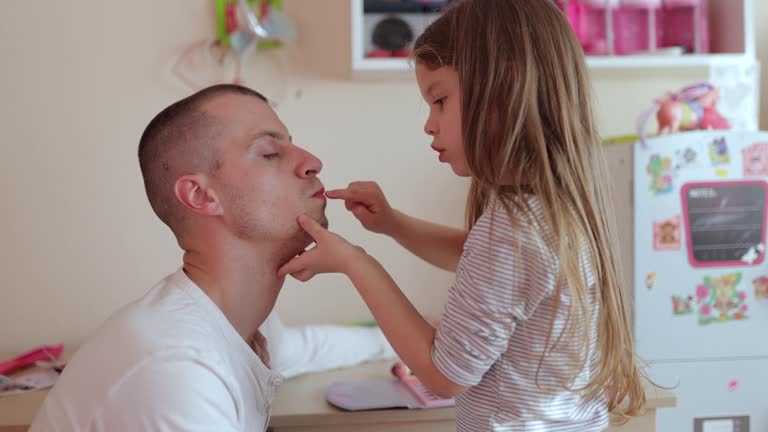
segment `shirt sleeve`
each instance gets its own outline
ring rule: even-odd
[[[352,366],[369,361],[397,358],[395,353],[379,328],[372,328],[331,325],[319,325],[287,326],[282,323],[277,313],[273,312],[261,327],[262,334],[267,338],[272,366],[275,371],[288,378],[307,373],[311,373]]]
[[[101,408],[94,416],[89,431],[155,431],[159,432],[182,431],[194,432],[215,430],[227,432],[240,430],[238,416],[238,410],[233,395],[224,380],[208,362],[187,358],[157,359],[146,361],[128,375],[112,390]]]
[[[546,294],[546,287],[552,285],[556,267],[544,270],[549,256],[541,239],[534,231],[512,226],[506,214],[496,211],[493,218],[484,215],[473,228],[468,238],[457,269],[456,282],[450,290],[442,321],[436,333],[432,354],[434,364],[446,377],[457,384],[468,387],[477,385],[485,374],[507,349],[516,326],[528,319]]]

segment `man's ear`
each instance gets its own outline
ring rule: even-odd
[[[215,191],[211,188],[207,178],[201,175],[186,175],[177,179],[174,185],[174,191],[177,198],[182,204],[199,215],[206,216],[218,216],[224,213]]]

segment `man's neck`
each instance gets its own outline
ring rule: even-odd
[[[184,252],[184,270],[188,277],[209,296],[214,303],[218,306],[241,337],[248,342],[272,310],[284,280],[277,278],[277,270],[283,258],[269,252],[272,248],[266,246],[257,250],[241,243],[222,245],[208,243],[203,251],[190,248]]]

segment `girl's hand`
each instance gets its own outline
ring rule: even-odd
[[[395,229],[396,213],[390,206],[378,184],[374,182],[353,182],[345,189],[330,190],[325,193],[327,197],[333,199],[344,199],[346,207],[361,223],[367,230],[391,236]]]
[[[313,219],[305,215],[298,216],[298,224],[315,240],[316,246],[289,261],[278,270],[278,277],[282,278],[289,274],[299,281],[306,282],[317,274],[326,273],[347,273],[347,269],[358,258],[366,255],[365,251],[361,248],[353,245],[340,236],[325,229]]]

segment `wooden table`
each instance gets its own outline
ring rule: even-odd
[[[455,431],[455,410],[451,408],[420,410],[388,410],[361,412],[347,412],[336,409],[326,402],[324,397],[326,388],[335,381],[388,378],[391,362],[379,362],[348,369],[301,377],[288,381],[281,386],[274,402],[270,426],[273,432],[324,432],[328,431],[347,432],[357,431],[364,432],[392,431],[400,432],[421,431],[426,432]],[[655,432],[656,409],[676,406],[676,397],[672,392],[646,385],[647,409],[645,416],[636,418],[624,425],[609,428],[608,432]]]
[[[270,427],[273,432],[319,432],[332,431],[336,432],[413,431],[432,431],[455,430],[455,409],[445,408],[421,410],[410,410],[402,409],[350,412],[339,410],[325,401],[325,391],[331,383],[338,381],[348,381],[366,379],[391,378],[389,370],[393,362],[375,362],[347,369],[318,374],[308,375],[285,382],[278,390],[273,406]]]
[[[336,409],[325,401],[325,391],[332,382],[366,379],[388,378],[391,362],[376,362],[352,368],[300,377],[285,382],[279,389],[273,405],[270,429],[274,432],[375,432],[382,431],[413,432],[454,431],[455,412],[453,408],[418,410],[387,410],[360,412],[347,412]],[[0,432],[20,432],[26,430],[46,395],[47,390],[0,399]],[[647,386],[646,390],[648,405],[647,413],[622,426],[609,428],[609,432],[655,432],[656,409],[676,406],[676,398],[672,392]]]

